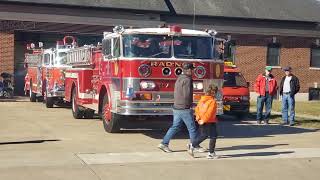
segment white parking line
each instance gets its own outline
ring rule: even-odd
[[[179,152],[167,153],[160,151],[154,152],[140,152],[118,153],[80,153],[76,155],[86,163],[89,164],[103,164],[126,163],[136,163],[159,162],[187,161],[195,161],[202,160],[206,159],[206,153],[195,153],[195,158],[193,158],[185,152]],[[217,155],[220,156],[219,160],[227,160],[250,159],[267,159],[290,158],[309,158],[320,157],[320,148],[294,148],[290,149],[270,149],[248,150],[241,150],[219,151],[218,150]]]

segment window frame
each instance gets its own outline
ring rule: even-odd
[[[268,44],[267,48],[266,61],[266,65],[269,66],[280,66],[281,50],[281,44],[279,43],[272,43]],[[275,64],[270,64],[270,59],[271,57],[270,52],[270,48],[278,48],[278,53],[277,58],[278,56],[277,63]]]
[[[318,57],[319,65],[317,66],[313,65],[313,60],[314,62],[313,57],[313,50],[318,50],[319,51],[319,55],[320,53],[320,46],[313,45],[312,47],[311,45],[310,52],[310,68],[320,68],[320,55]]]

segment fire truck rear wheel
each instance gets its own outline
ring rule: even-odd
[[[46,97],[46,101],[45,101],[47,109],[48,108],[53,108],[54,103],[54,99],[51,97]]]
[[[72,92],[72,112],[73,116],[75,119],[79,119],[83,117],[84,113],[83,111],[79,109],[79,105],[77,103],[77,97],[76,88],[74,88]]]
[[[30,87],[29,92],[30,102],[36,102],[36,93],[33,93],[32,90],[32,81],[30,81]]]
[[[117,114],[110,112],[110,108],[108,103],[108,99],[107,95],[105,95],[103,101],[102,119],[105,131],[111,133],[115,133],[120,132],[120,120],[121,116]]]

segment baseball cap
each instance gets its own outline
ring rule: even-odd
[[[284,67],[282,68],[284,72],[285,71],[290,71],[292,68],[289,66]]]
[[[192,63],[187,63],[183,64],[183,67],[182,68],[186,70],[190,69],[194,69],[195,68]]]
[[[272,67],[270,66],[266,66],[265,69],[269,71],[273,70],[272,69]]]

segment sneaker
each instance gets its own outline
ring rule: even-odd
[[[218,157],[215,153],[215,152],[211,153],[208,153],[207,158],[208,159],[218,159]]]
[[[261,124],[261,120],[257,120],[257,124]]]
[[[199,146],[197,147],[193,147],[194,152],[202,153],[207,152],[208,152],[208,149],[207,149],[203,147]],[[192,147],[192,144],[190,143],[188,144],[187,145],[187,149],[191,149],[189,148]]]
[[[187,150],[189,154],[193,157],[194,157],[194,148],[193,148],[191,143],[190,143],[188,144],[187,145]]]
[[[269,124],[269,120],[266,120],[264,121],[267,126]]]
[[[209,151],[207,149],[200,146],[199,147],[195,147],[194,150],[196,152],[202,153],[207,152]]]
[[[289,126],[294,126],[296,124],[294,123],[290,123]]]
[[[161,144],[158,145],[158,148],[167,153],[171,153],[172,151],[168,146],[161,143]]]

